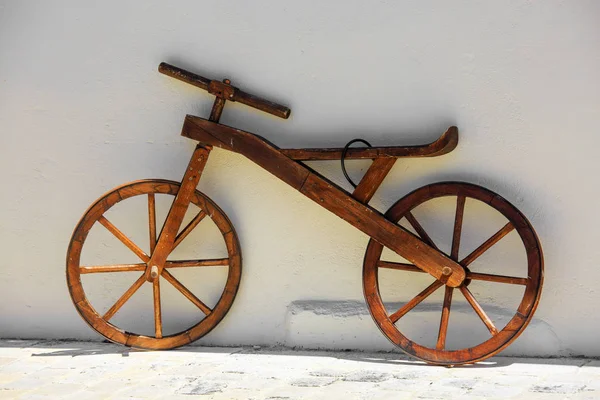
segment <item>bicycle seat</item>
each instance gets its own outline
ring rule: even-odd
[[[374,159],[384,157],[400,158],[401,157],[433,157],[442,155],[450,152],[455,149],[458,143],[458,128],[455,126],[451,126],[435,141],[425,145],[407,146],[392,146],[378,147],[356,148],[349,148],[344,159]],[[341,159],[344,148],[301,148],[299,149],[280,149],[280,152],[293,159],[298,161],[321,160],[336,160]]]

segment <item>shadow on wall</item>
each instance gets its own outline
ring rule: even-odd
[[[285,346],[308,349],[318,349],[353,350],[364,349],[368,351],[391,351],[396,349],[377,328],[371,317],[365,304],[358,301],[295,301],[288,306]],[[569,356],[561,345],[551,326],[544,321],[534,316],[527,328],[516,341],[501,353],[504,356],[544,356],[548,357]],[[487,340],[490,335],[469,304],[453,304],[447,343],[448,349],[458,349],[472,346]],[[409,320],[397,322],[398,329],[411,340],[434,348],[438,333],[441,304],[421,304],[406,316],[412,315]],[[489,304],[484,304],[485,311],[501,330],[512,317],[515,311]],[[405,303],[386,303],[386,310],[397,310]]]

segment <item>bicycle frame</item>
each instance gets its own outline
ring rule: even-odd
[[[373,165],[352,195],[305,165],[287,156],[284,151],[278,148],[259,136],[198,117],[187,115],[183,126],[182,135],[200,143],[193,155],[182,182],[181,191],[187,193],[194,190],[200,178],[196,171],[201,171],[205,164],[199,165],[199,155],[207,154],[213,146],[240,153],[288,184],[315,202],[346,221],[372,238],[400,255],[437,279],[452,287],[457,287],[465,280],[465,270],[457,263],[435,248],[432,242],[427,243],[400,226],[388,220],[379,212],[366,204],[379,186],[393,165],[395,159],[372,153],[370,157],[376,157]],[[436,150],[441,152],[446,148],[444,140],[433,142],[430,152],[435,155]],[[174,210],[184,207],[185,193],[179,203],[179,194],[172,208],[173,216],[180,214]],[[163,230],[168,237],[174,237],[173,229],[168,222]],[[354,150],[353,158],[365,158],[369,156]],[[155,252],[157,263],[162,265],[161,252]],[[169,247],[162,233],[158,241],[164,240],[165,249]],[[181,222],[172,224],[178,229]],[[450,140],[457,135],[448,134]],[[297,153],[298,158],[306,159]]]

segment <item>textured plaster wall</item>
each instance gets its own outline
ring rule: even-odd
[[[179,179],[195,144],[178,136],[185,113],[207,116],[212,99],[201,91],[157,74],[156,67],[162,60],[217,78],[228,77],[247,90],[291,106],[293,116],[285,122],[239,105],[227,106],[221,122],[261,134],[281,147],[341,146],[356,136],[381,145],[416,144],[433,140],[451,124],[460,127],[460,144],[453,153],[436,159],[400,160],[371,204],[383,210],[406,193],[426,183],[452,179],[478,183],[500,193],[523,211],[537,230],[545,251],[546,277],[543,296],[531,327],[507,352],[532,355],[581,354],[598,357],[600,254],[598,162],[600,89],[600,5],[597,1],[495,2],[457,1],[372,1],[257,1],[156,2],[0,1],[0,123],[2,191],[0,213],[0,337],[98,339],[82,321],[70,301],[64,277],[65,254],[72,229],[89,204],[107,190],[126,181],[154,177]],[[367,238],[241,156],[215,150],[199,187],[224,209],[237,229],[244,255],[244,273],[238,296],[225,321],[198,344],[279,344],[334,348],[387,349],[391,347],[370,319],[362,298],[361,265]],[[404,302],[427,284],[425,280],[407,281],[402,277],[392,301]],[[128,286],[109,280],[96,289],[101,300],[114,301]],[[481,322],[459,303],[456,318],[466,332],[480,330]],[[346,187],[337,162],[311,165]],[[143,219],[136,218],[121,221],[130,236],[145,238]],[[416,335],[436,332],[439,315],[426,307],[419,314],[433,323]],[[136,316],[151,297],[141,296],[128,312]],[[100,242],[99,254],[122,251],[119,245]],[[491,303],[483,293],[481,303],[502,315],[504,305]],[[369,164],[357,161],[349,170],[357,177]],[[166,292],[165,302],[178,295]]]

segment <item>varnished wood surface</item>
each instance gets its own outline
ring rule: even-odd
[[[395,323],[401,318],[432,294],[444,284],[438,280],[436,280],[431,284],[423,290],[416,296],[408,302],[401,308],[395,312],[389,317],[392,322]]]
[[[451,252],[450,256],[452,259],[457,261],[459,258],[459,250],[461,238],[461,234],[463,222],[463,218],[466,199],[466,197],[461,195],[457,197],[457,204],[455,216],[455,221],[453,231],[453,236],[451,248]]]
[[[155,196],[153,192],[148,195],[148,204],[149,226],[149,233],[150,253],[153,254],[156,244],[157,237],[156,230],[156,217]]]
[[[455,149],[458,143],[458,127],[452,126],[435,141],[426,145],[408,146],[372,147],[366,148],[348,148],[345,159],[375,159],[385,157],[395,158],[404,157],[431,157],[440,156],[448,153]],[[302,148],[300,149],[280,149],[280,152],[292,159],[299,161],[324,160],[340,160],[344,148]]]
[[[367,204],[371,199],[386,177],[392,168],[396,161],[396,158],[376,158],[373,162],[357,186],[352,194],[353,197],[362,203]]]
[[[151,258],[142,250],[130,239],[115,226],[102,215],[97,221],[102,225],[126,246],[136,254],[142,261],[146,262]]]
[[[181,243],[206,216],[206,212],[202,209],[186,226],[176,237],[171,249],[171,253]]]
[[[436,349],[440,350],[444,350],[445,348],[446,339],[448,328],[450,312],[451,302],[454,288],[446,286],[445,289],[444,299],[442,309],[440,325],[438,335],[438,339],[436,345]]]
[[[135,293],[144,283],[144,277],[143,275],[138,278],[114,304],[108,310],[102,317],[105,321],[109,321],[118,311]]]
[[[211,148],[211,146],[197,146],[187,167],[179,189],[169,211],[166,219],[157,241],[154,251],[148,262],[149,265],[158,267],[158,274],[161,274],[165,262],[168,256],[174,248],[174,244],[177,239],[177,235],[184,217],[186,213],[208,159]],[[147,270],[146,278],[149,282],[153,279]]]
[[[224,84],[216,80],[212,80],[169,64],[164,62],[159,65],[158,69],[161,73],[207,91],[222,99],[238,102],[284,119],[286,119],[290,116],[291,110],[287,107],[251,94],[232,86],[228,82]]]
[[[160,284],[160,279],[154,279],[153,283],[153,305],[154,309],[155,329],[155,338],[160,339],[163,337],[162,332],[162,316],[161,307]]]

